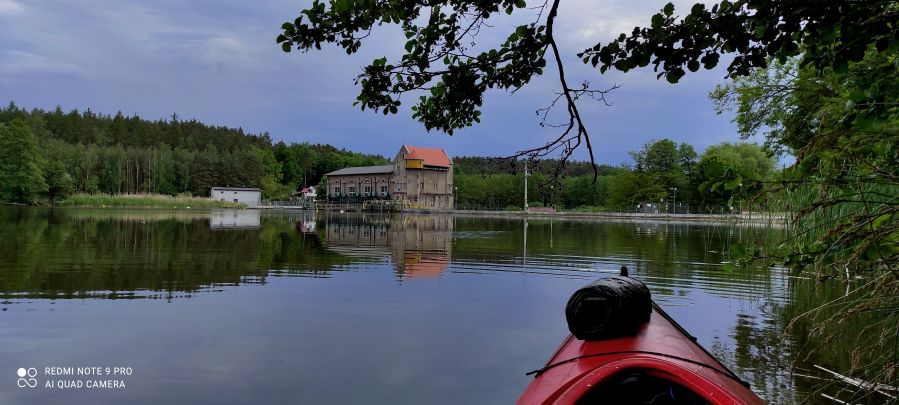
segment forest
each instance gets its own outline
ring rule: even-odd
[[[285,200],[303,186],[319,184],[324,174],[344,167],[389,164],[389,159],[383,156],[358,153],[321,144],[274,142],[268,133],[248,134],[241,129],[211,126],[195,120],[182,120],[174,114],[167,120],[149,121],[136,116],[126,117],[120,112],[112,116],[95,113],[90,110],[65,112],[60,108],[50,111],[21,109],[12,103],[0,110],[0,200],[24,203],[52,202],[76,193],[95,194],[155,194],[207,196],[212,186],[262,187],[264,199]],[[597,165],[595,173],[592,163],[573,161],[561,166],[558,160],[550,159],[530,162],[528,195],[531,206],[551,206],[562,209],[599,210],[629,210],[639,203],[663,202],[698,208],[733,206],[743,198],[742,189],[726,190],[722,188],[699,190],[724,172],[747,182],[769,180],[774,174],[774,159],[758,145],[724,143],[710,147],[700,157],[691,145],[661,139],[650,142],[631,154],[634,166]],[[516,209],[522,206],[524,195],[524,161],[481,157],[454,157],[458,204],[463,207],[482,209]]]
[[[242,129],[207,125],[193,119],[184,121],[174,114],[167,120],[147,120],[135,115],[127,117],[120,112],[112,116],[95,113],[90,110],[64,112],[59,106],[53,111],[21,109],[12,102],[0,112],[0,201],[27,203],[56,200],[74,193],[134,194],[149,193],[176,195],[208,196],[211,186],[261,187],[267,199],[288,199],[300,186],[317,184],[323,174],[343,167],[382,164],[387,160],[380,156],[356,153],[322,144],[273,142],[269,134],[247,134]]]

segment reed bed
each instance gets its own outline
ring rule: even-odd
[[[118,195],[102,194],[74,194],[56,203],[57,206],[78,207],[120,207],[167,208],[184,209],[188,208],[197,209],[228,208],[246,208],[245,204],[216,200],[207,198],[184,196],[174,196],[158,194],[122,194]]]

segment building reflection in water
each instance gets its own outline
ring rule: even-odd
[[[319,226],[324,228],[321,233],[328,249],[345,255],[370,257],[377,256],[390,260],[398,277],[402,279],[423,278],[437,278],[444,272],[451,259],[453,223],[453,218],[449,216],[419,215],[397,215],[393,216],[340,214],[319,218]]]
[[[300,221],[298,222],[297,226],[301,233],[306,234],[312,234],[316,232],[316,222],[314,218],[309,217],[305,217]]]
[[[230,209],[228,210],[217,210],[210,212],[210,229],[215,230],[240,229],[259,229],[261,225],[260,214],[260,210],[244,210]]]

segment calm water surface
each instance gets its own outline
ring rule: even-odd
[[[587,282],[615,273],[622,264],[650,287],[655,299],[706,346],[771,402],[791,403],[804,381],[788,374],[794,346],[802,344],[802,336],[781,336],[796,291],[795,280],[778,268],[729,269],[727,252],[735,241],[766,236],[764,230],[699,224],[629,223],[470,218],[420,215],[395,216],[227,211],[198,212],[17,208],[0,209],[0,403],[68,404],[73,403],[286,403],[495,404],[512,403],[531,379],[524,373],[540,367],[567,334],[563,310],[570,293]],[[119,377],[127,387],[117,389],[44,387],[84,376],[45,376],[45,367],[131,367],[131,375]],[[36,388],[16,387],[18,367],[39,369]]]

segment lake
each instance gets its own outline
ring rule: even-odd
[[[473,218],[433,215],[377,215],[295,212],[12,208],[2,206],[0,213],[0,360],[0,403],[52,404],[279,403],[501,404],[514,402],[531,379],[524,373],[541,367],[567,334],[563,308],[573,290],[593,280],[616,273],[622,264],[649,286],[655,300],[714,354],[772,403],[791,403],[812,382],[789,373],[797,347],[807,343],[802,331],[782,334],[808,287],[781,267],[736,268],[729,264],[732,244],[774,237],[765,228],[685,223],[609,222]],[[36,386],[17,387],[15,372],[36,370]],[[96,366],[101,377],[90,376]]]

